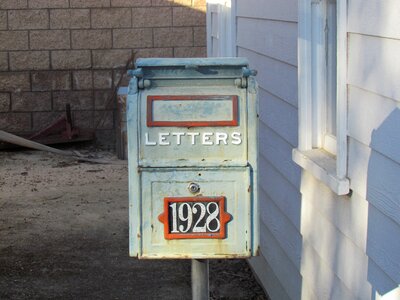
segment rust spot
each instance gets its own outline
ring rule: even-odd
[[[154,231],[154,227],[152,223],[151,226],[152,231]]]
[[[141,237],[141,236],[138,232],[137,237],[139,240]]]
[[[258,246],[256,251],[255,252],[255,256],[259,256],[260,254],[260,247]]]
[[[250,193],[251,189],[251,185],[250,184],[247,191]]]

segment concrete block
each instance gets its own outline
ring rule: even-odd
[[[12,92],[25,91],[29,91],[30,89],[30,82],[29,73],[22,72],[18,72],[12,73],[13,72],[8,72],[6,73],[0,73],[0,91]]]
[[[22,92],[20,93],[13,93],[11,97],[11,106],[13,111],[25,112],[42,111],[51,111],[52,107],[51,100],[51,92]]]
[[[42,91],[63,90],[71,90],[71,76],[70,72],[66,71],[42,71],[40,72],[33,72],[31,76],[32,78],[32,91]]]
[[[72,31],[72,49],[106,49],[112,47],[112,37],[111,30],[76,30]]]
[[[65,110],[66,104],[70,104],[72,110],[93,110],[93,99],[91,91],[60,91],[58,92],[53,92],[53,111],[61,111]]]
[[[153,47],[153,43],[152,28],[142,28],[140,29],[113,29],[113,44],[114,48],[127,48],[131,49],[136,47],[139,48]]]
[[[9,10],[8,13],[8,28],[11,30],[36,29],[49,29],[49,16],[47,10]]]
[[[0,50],[5,50],[7,51],[12,50],[28,50],[29,44],[29,42],[28,31],[0,31]]]
[[[44,70],[49,69],[50,64],[49,53],[48,51],[20,51],[16,52],[9,52],[10,65],[10,69],[15,71],[24,70]]]
[[[92,28],[126,28],[131,27],[131,10],[124,8],[109,8],[105,9],[91,9],[91,24]]]
[[[92,71],[87,70],[89,71],[75,71],[72,73],[73,79],[73,89],[76,90],[89,90],[93,88],[93,82]]]
[[[154,46],[157,47],[190,46],[193,46],[193,31],[192,27],[182,27],[176,28],[171,27],[167,28],[154,28]]]
[[[86,69],[91,68],[91,54],[89,50],[64,50],[62,51],[52,51],[51,55],[52,59],[52,68],[57,70],[58,69]]]
[[[90,28],[90,9],[56,9],[54,10],[50,10],[50,29],[71,29]]]
[[[69,30],[41,30],[35,31],[30,31],[30,45],[31,49],[38,50],[43,50],[64,49],[70,49],[70,34]]]

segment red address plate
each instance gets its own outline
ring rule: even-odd
[[[225,197],[166,197],[164,200],[164,212],[158,216],[158,220],[164,224],[164,236],[166,240],[177,239],[222,239],[226,238],[226,224],[231,220],[232,216],[225,211]]]

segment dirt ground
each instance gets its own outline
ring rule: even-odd
[[[128,257],[128,171],[126,165],[99,165],[77,162],[69,158],[37,151],[21,151],[17,152],[0,152],[0,299],[191,299],[190,260],[138,260]],[[246,260],[210,260],[210,281],[211,299],[267,299],[251,272]],[[96,152],[96,157],[116,160],[113,154],[108,152]]]

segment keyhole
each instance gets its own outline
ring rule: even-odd
[[[191,192],[193,194],[198,193],[200,190],[200,186],[198,184],[194,183],[190,183],[188,187],[189,192]]]

